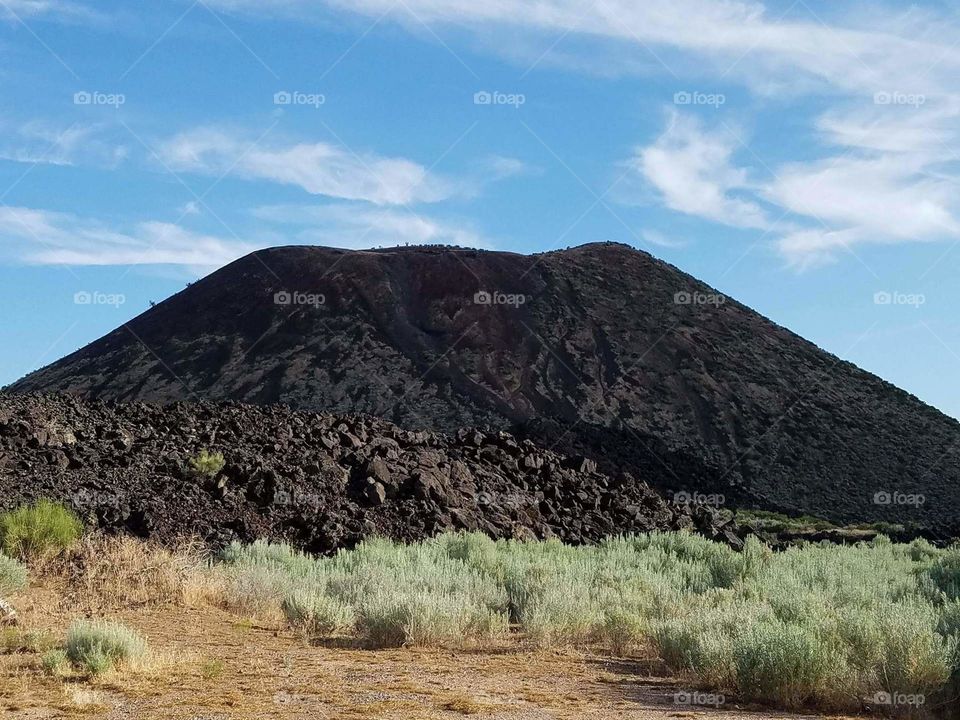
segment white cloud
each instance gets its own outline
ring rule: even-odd
[[[32,208],[0,206],[0,245],[8,259],[37,265],[100,266],[125,265],[171,265],[199,275],[226,264],[256,250],[290,240],[289,230],[297,243],[361,249],[382,246],[444,244],[491,249],[491,243],[466,222],[439,219],[407,211],[376,207],[358,202],[314,206],[301,205],[265,206],[252,211],[255,217],[270,224],[284,227],[283,235],[273,231],[258,233],[256,242],[219,237],[194,231],[173,223],[154,221],[137,222],[129,228],[117,229],[101,221],[72,214]]]
[[[181,216],[184,217],[189,215],[194,216],[201,214],[201,204],[197,201],[189,201],[180,207],[178,211]]]
[[[69,21],[82,20],[99,20],[103,17],[94,11],[80,4],[63,0],[3,0],[0,4],[0,20],[5,20],[13,22],[29,18],[36,18],[53,19]]]
[[[22,207],[0,207],[0,236],[6,249],[13,252],[18,259],[29,264],[110,265],[166,264],[207,268],[221,266],[256,249],[256,245],[197,233],[174,224],[153,221],[137,223],[129,232],[114,230],[100,222],[70,214]]]
[[[485,176],[481,180],[486,182],[514,177],[535,172],[536,169],[532,167],[523,161],[517,158],[494,155],[483,160],[480,164],[481,170]]]
[[[926,166],[914,156],[881,155],[877,157],[848,157],[832,158],[814,163],[794,164],[778,169],[777,177],[762,191],[769,200],[794,213],[818,219],[829,226],[858,228],[862,233],[882,239],[916,240],[957,234],[960,226],[954,216],[956,202],[956,187],[954,182],[929,176]]]
[[[752,188],[745,171],[730,164],[737,142],[728,134],[704,132],[699,123],[692,117],[673,114],[668,128],[651,146],[640,149],[633,161],[635,166],[661,195],[664,203],[673,210],[743,228],[765,228],[769,223],[764,212],[756,203],[736,197],[734,193]]]
[[[330,204],[326,205],[288,205],[266,206],[255,209],[253,214],[259,219],[282,225],[300,226],[296,236],[299,242],[357,249],[384,246],[431,244],[445,244],[489,249],[493,244],[465,221],[440,219],[409,211],[352,204]]]
[[[214,128],[204,128],[183,133],[164,143],[158,152],[163,163],[174,171],[199,173],[216,177],[228,173],[235,176],[298,186],[312,194],[351,200],[363,200],[379,205],[401,205],[419,202],[435,202],[457,194],[455,183],[429,173],[418,163],[402,158],[385,157],[369,153],[357,154],[324,142],[285,144],[257,143],[238,134]]]
[[[852,245],[863,240],[865,236],[857,229],[833,230],[812,228],[790,232],[778,240],[777,245],[779,250],[792,266],[802,270],[827,264],[833,262],[839,250],[850,250]]]
[[[617,41],[647,53],[650,47],[677,74],[688,66],[691,58],[671,56],[668,51],[698,55],[699,63],[744,79],[760,90],[813,81],[859,93],[876,91],[892,84],[903,92],[933,92],[945,85],[960,66],[960,49],[954,47],[951,32],[939,17],[914,13],[915,21],[871,5],[870,15],[846,18],[844,24],[824,22],[801,8],[789,18],[768,11],[764,3],[746,0],[608,0],[591,6],[579,0],[544,0],[534,3],[523,0],[407,0],[399,5],[391,0],[208,0],[215,7],[240,12],[268,13],[306,18],[328,16],[332,9],[377,18],[385,15],[419,33],[422,23],[468,28],[485,37],[501,37],[505,28],[516,28],[543,35],[550,42],[560,34]],[[748,51],[751,57],[739,62]]]
[[[827,5],[814,12],[802,2],[785,12],[757,0],[609,0],[593,5],[576,0],[489,0],[407,0],[398,6],[391,0],[211,0],[217,7],[237,12],[271,13],[306,20],[335,12],[385,19],[422,33],[422,22],[442,31],[464,29],[524,65],[528,54],[542,66],[553,64],[574,65],[579,54],[585,69],[595,70],[595,58],[624,57],[615,67],[643,73],[658,65],[660,77],[677,79],[677,90],[689,89],[689,80],[745,85],[759,95],[817,96],[823,110],[813,121],[826,150],[819,152],[801,136],[791,138],[810,160],[772,163],[775,180],[756,181],[771,174],[755,157],[746,157],[721,125],[707,131],[683,117],[633,158],[637,170],[670,209],[739,228],[774,230],[772,217],[786,213],[789,222],[777,224],[780,250],[794,263],[821,262],[834,257],[837,250],[859,244],[932,240],[958,236],[957,203],[950,191],[959,181],[954,150],[960,137],[960,48],[954,41],[959,30],[955,16],[936,11],[876,4],[861,9]]]
[[[677,239],[667,236],[660,231],[652,230],[642,230],[641,235],[646,242],[654,246],[672,249],[686,247],[688,243],[684,240]]]
[[[804,268],[835,260],[839,252],[866,243],[920,242],[960,237],[960,202],[956,195],[957,175],[944,165],[945,157],[908,136],[899,144],[868,141],[869,127],[863,132],[835,132],[833,141],[852,145],[845,153],[819,160],[781,164],[772,171],[773,177],[763,182],[748,180],[748,170],[735,164],[735,140],[724,130],[709,131],[693,118],[673,116],[669,127],[653,144],[640,150],[632,162],[647,182],[659,192],[665,205],[673,210],[734,227],[760,229],[781,234],[776,246],[791,264]],[[779,208],[779,213],[764,212],[761,202]],[[904,122],[892,117],[885,120],[891,123]]]
[[[105,128],[101,125],[91,125],[75,124],[67,126],[56,126],[48,122],[31,121],[21,124],[3,123],[0,127],[3,131],[3,139],[0,143],[0,159],[32,164],[68,165],[85,164],[103,167],[116,167],[128,158],[129,147],[106,140]]]

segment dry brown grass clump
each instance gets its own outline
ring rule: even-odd
[[[209,551],[198,541],[188,540],[166,547],[129,537],[93,534],[83,538],[74,549],[68,561],[53,574],[62,574],[73,602],[92,614],[108,609],[150,607],[173,605],[193,607],[218,603],[223,591],[222,573],[211,567]]]

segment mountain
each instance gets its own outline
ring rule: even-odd
[[[281,247],[255,252],[215,272],[86,347],[12,385],[11,392],[56,391],[119,401],[236,400],[254,404],[283,403],[299,409],[377,415],[404,427],[448,431],[467,425],[506,429],[546,447],[594,458],[606,474],[628,473],[679,497],[816,515],[836,521],[892,521],[921,526],[942,534],[960,534],[959,424],[896,387],[832,355],[670,265],[624,245],[603,242],[535,256],[434,246],[354,251],[315,247]]]

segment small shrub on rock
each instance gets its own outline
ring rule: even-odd
[[[225,465],[225,459],[222,453],[211,453],[207,450],[203,450],[195,456],[189,460],[190,469],[195,475],[209,479],[217,476],[223,469]]]

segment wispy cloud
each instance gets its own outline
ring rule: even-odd
[[[103,19],[99,13],[81,4],[64,0],[3,0],[0,4],[0,19],[15,22],[31,18],[50,19],[68,21],[80,21],[84,20],[97,21]]]
[[[77,266],[165,264],[209,268],[223,265],[256,249],[257,245],[198,233],[175,224],[153,221],[137,223],[128,231],[116,230],[99,221],[70,214],[23,207],[0,207],[0,233],[5,251],[24,263],[41,265],[58,264]]]
[[[127,145],[109,140],[104,126],[78,123],[72,125],[56,124],[44,121],[31,121],[22,124],[0,123],[0,127],[3,131],[3,138],[0,142],[0,159],[31,164],[72,165],[82,164],[103,167],[116,167],[129,157],[130,151]]]
[[[355,202],[320,205],[279,205],[256,208],[250,213],[268,230],[254,233],[256,240],[241,240],[206,234],[170,222],[146,221],[126,225],[65,213],[33,208],[0,206],[0,247],[6,260],[38,265],[98,266],[125,265],[174,265],[193,271],[207,271],[228,263],[251,252],[283,241],[359,249],[380,246],[428,244],[446,244],[467,247],[491,248],[493,243],[467,221],[436,218],[405,210],[379,207]]]
[[[688,245],[687,241],[670,237],[659,231],[653,230],[643,230],[641,234],[644,240],[654,246],[670,249],[684,248]]]
[[[377,18],[384,16],[419,32],[423,23],[471,29],[479,35],[501,36],[505,27],[543,34],[548,41],[563,33],[578,37],[617,41],[644,51],[658,49],[657,62],[678,75],[694,66],[690,54],[697,55],[695,70],[711,67],[766,91],[780,91],[804,81],[825,83],[854,92],[873,91],[891,83],[903,83],[900,89],[915,88],[915,92],[931,92],[960,67],[960,54],[942,17],[915,12],[912,16],[871,6],[869,15],[845,16],[843,22],[828,22],[802,9],[788,17],[770,11],[761,1],[721,2],[714,0],[608,0],[592,5],[574,0],[545,0],[535,3],[517,0],[478,3],[471,0],[407,0],[399,5],[391,0],[207,0],[214,6],[231,11],[283,15],[300,18],[327,17],[332,9]],[[739,62],[749,52],[750,62]]]
[[[660,193],[664,204],[676,211],[735,227],[765,230],[776,238],[777,246],[792,265],[807,267],[835,260],[838,251],[865,243],[917,242],[960,237],[960,201],[955,193],[959,177],[954,168],[946,167],[942,152],[928,152],[926,144],[908,136],[899,143],[880,143],[867,139],[869,132],[856,134],[844,153],[812,161],[784,163],[772,169],[772,176],[762,181],[749,179],[750,167],[737,164],[736,142],[725,127],[709,130],[693,118],[673,116],[669,127],[651,146],[640,149],[634,162],[649,184]],[[838,143],[850,135],[828,122]],[[771,213],[763,208],[767,205],[780,209]],[[766,167],[752,171],[769,175]]]
[[[420,202],[435,202],[455,195],[459,190],[454,182],[428,171],[424,166],[404,158],[387,157],[368,152],[359,154],[325,142],[259,143],[238,133],[215,128],[202,128],[183,133],[167,141],[161,146],[159,154],[165,165],[176,171],[199,173],[218,177],[226,173],[243,178],[299,186],[308,193],[349,200],[364,200],[377,205],[401,205]]]
[[[281,205],[260,207],[252,211],[257,218],[276,224],[294,228],[297,242],[351,248],[427,244],[445,244],[490,249],[494,244],[463,219],[449,220],[432,217],[406,210],[379,208],[353,203],[339,203],[324,205]]]

